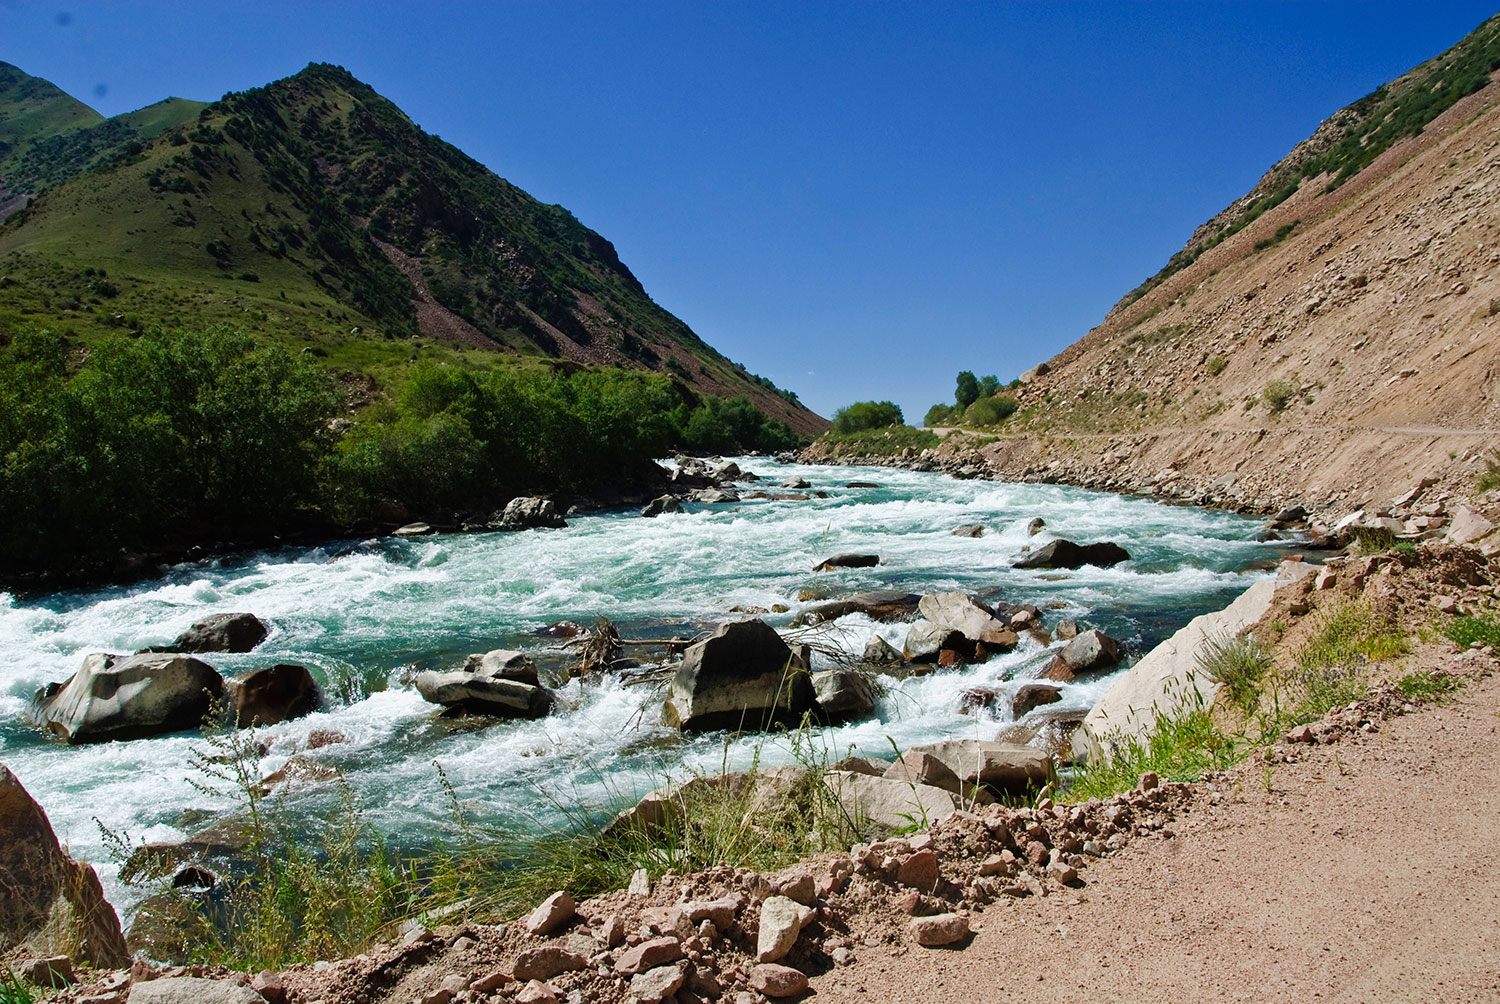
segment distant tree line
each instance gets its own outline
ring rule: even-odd
[[[198,332],[148,331],[140,337],[111,337],[92,344],[86,354],[55,333],[26,329],[0,341],[0,505],[8,530],[0,539],[0,565],[20,570],[60,568],[148,548],[252,539],[295,528],[347,526],[380,513],[484,512],[521,492],[590,491],[634,470],[646,459],[678,449],[719,452],[792,448],[799,440],[784,423],[766,419],[748,400],[701,397],[664,375],[617,369],[576,371],[505,366],[479,371],[419,362],[394,397],[349,417],[337,382],[302,357],[227,327]]]
[[[1001,387],[996,376],[990,374],[978,379],[972,371],[962,371],[957,374],[954,404],[938,403],[929,408],[924,419],[924,425],[929,428],[962,424],[977,426],[995,425],[1002,422],[1017,410],[1019,404],[1014,397],[1000,393]],[[1014,380],[1006,389],[1013,389],[1020,383]]]

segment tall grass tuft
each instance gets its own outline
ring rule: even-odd
[[[1261,694],[1261,681],[1272,662],[1271,656],[1253,635],[1240,636],[1214,636],[1208,638],[1196,657],[1199,670],[1225,688],[1232,703],[1247,713],[1252,712],[1259,702]]]

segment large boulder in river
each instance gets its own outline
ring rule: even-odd
[[[563,528],[567,526],[566,521],[557,511],[552,500],[540,497],[519,497],[513,499],[507,504],[498,521],[497,529],[508,531],[536,528]]]
[[[813,624],[835,619],[853,613],[861,613],[875,620],[885,622],[905,620],[914,613],[920,600],[919,594],[888,590],[860,592],[846,598],[825,603],[809,609],[797,618],[796,623]]]
[[[639,511],[642,517],[652,518],[665,513],[674,513],[683,511],[677,499],[670,495],[663,495],[654,499]]]
[[[224,690],[223,678],[212,667],[190,656],[171,653],[146,653],[125,657],[97,653],[87,656],[79,670],[65,682],[50,684],[37,694],[40,720],[48,729],[73,744],[139,738],[198,728]]]
[[[1044,670],[1043,676],[1053,681],[1070,682],[1076,675],[1101,671],[1116,666],[1120,662],[1121,642],[1093,628],[1079,634],[1069,642]]]
[[[249,613],[219,613],[196,621],[164,651],[180,653],[246,653],[257,647],[268,635],[269,629],[258,617]]]
[[[0,764],[0,957],[22,956],[41,957],[67,956],[76,963],[85,962],[102,970],[129,965],[129,955],[116,912],[104,898],[99,880],[91,866],[74,861],[63,851],[44,811],[8,769]]]
[[[818,703],[824,714],[830,721],[839,722],[853,721],[867,716],[875,710],[877,699],[874,690],[864,675],[854,670],[839,668],[811,674]]]
[[[846,553],[832,556],[819,563],[814,567],[813,571],[827,571],[837,568],[848,568],[871,567],[879,564],[879,556],[870,554]]]
[[[226,681],[226,686],[233,720],[238,726],[271,725],[305,716],[318,709],[324,703],[322,694],[307,667],[294,664],[279,664]]]
[[[425,671],[417,674],[414,682],[421,696],[427,701],[453,710],[504,718],[540,718],[549,713],[553,703],[552,693],[540,685],[535,665],[522,653],[505,650],[470,655],[462,669],[447,672]]]
[[[760,729],[777,722],[796,725],[805,713],[818,710],[816,692],[808,673],[774,629],[759,619],[722,624],[708,639],[688,647],[672,683],[663,718],[665,723],[687,732],[720,729]]]
[[[1059,538],[1026,555],[1011,565],[1016,568],[1078,568],[1086,564],[1101,567],[1109,567],[1130,559],[1129,553],[1122,547],[1111,542],[1106,542],[1083,545],[1064,539]]]
[[[917,662],[932,662],[937,660],[944,649],[955,649],[967,647],[969,643],[962,633],[946,626],[938,625],[925,619],[920,619],[911,623],[903,647],[903,654],[906,659]]]
[[[982,643],[989,652],[1011,651],[1018,643],[1018,636],[986,606],[965,593],[952,591],[926,595],[921,598],[918,609],[922,617],[939,628],[958,632],[971,643]]]

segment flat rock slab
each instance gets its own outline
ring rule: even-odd
[[[136,983],[131,987],[128,1004],[265,1004],[264,998],[250,987],[226,981],[186,977],[171,977]]]

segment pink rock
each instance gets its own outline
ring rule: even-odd
[[[250,987],[257,992],[270,1004],[281,1004],[285,999],[285,987],[279,974],[265,969],[250,979]]]
[[[685,981],[685,974],[683,965],[654,967],[632,977],[630,988],[631,994],[645,1004],[656,1004],[673,995],[682,987]]]
[[[906,886],[930,893],[935,889],[939,879],[939,870],[936,854],[931,850],[921,850],[907,858],[899,867],[897,875],[898,882]]]
[[[565,891],[558,891],[549,897],[528,916],[526,923],[527,930],[534,935],[543,936],[549,935],[570,921],[576,915],[576,905],[572,897]]]
[[[928,917],[915,918],[910,922],[911,929],[919,945],[930,947],[949,945],[959,941],[968,936],[970,932],[967,919],[961,915],[949,913]]]
[[[514,978],[519,981],[548,980],[562,973],[584,969],[589,965],[585,958],[575,953],[554,945],[550,945],[524,951],[517,957],[514,967]]]
[[[537,980],[532,980],[519,991],[515,999],[520,1004],[559,1004],[559,1000],[555,989],[548,984]]]
[[[793,968],[776,964],[758,964],[750,970],[748,981],[751,987],[772,998],[783,998],[798,995],[808,988],[808,979],[803,973]]]
[[[514,981],[512,976],[503,970],[496,970],[474,981],[471,985],[471,989],[487,994],[493,992]]]
[[[648,941],[629,949],[623,953],[615,965],[615,971],[622,975],[632,975],[651,969],[667,965],[683,957],[682,946],[675,937],[662,937]]]

